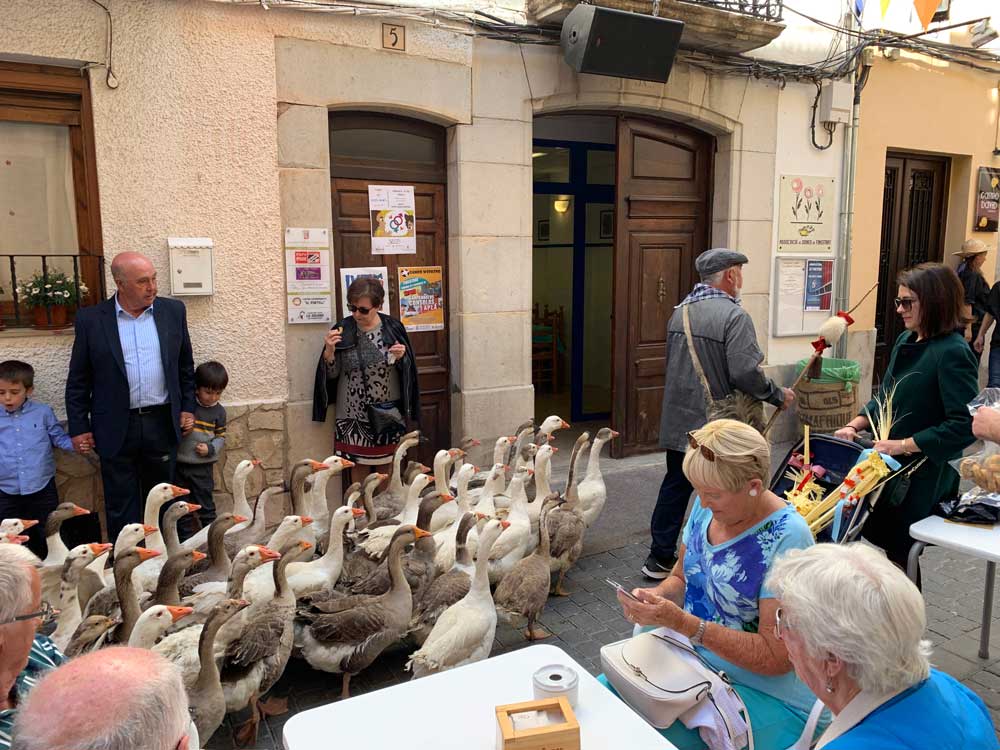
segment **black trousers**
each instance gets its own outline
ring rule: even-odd
[[[175,468],[175,482],[178,486],[190,490],[190,494],[183,499],[202,506],[196,515],[197,520],[190,514],[181,517],[178,522],[179,535],[183,539],[190,538],[199,528],[209,526],[216,518],[216,510],[213,497],[214,487],[214,463],[194,464],[177,462]]]
[[[693,488],[681,469],[685,453],[667,449],[666,454],[666,473],[660,487],[656,505],[651,520],[651,541],[650,554],[662,563],[667,564],[676,557],[678,542],[687,508]]]
[[[8,518],[19,518],[23,520],[38,520],[39,524],[26,531],[29,541],[25,544],[35,554],[44,559],[47,553],[44,530],[48,515],[57,507],[59,500],[54,477],[40,491],[23,495],[9,494],[0,490],[0,520]]]
[[[101,465],[109,539],[113,542],[124,525],[143,522],[146,496],[154,485],[164,482],[172,482],[176,455],[176,437],[168,404],[162,406],[130,411],[128,428],[122,448],[114,457],[101,457]]]

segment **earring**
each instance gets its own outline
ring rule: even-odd
[[[828,678],[825,688],[827,693],[833,693],[834,691],[832,680]]]
[[[759,492],[755,489],[751,489],[749,492],[749,496],[752,497],[757,497]]]

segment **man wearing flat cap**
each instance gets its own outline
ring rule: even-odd
[[[683,474],[682,465],[688,443],[688,433],[705,425],[712,418],[730,417],[763,429],[763,401],[784,409],[794,401],[794,393],[766,377],[761,367],[764,357],[758,345],[753,321],[739,303],[743,267],[749,260],[743,253],[723,248],[714,248],[701,253],[694,264],[701,280],[677,307],[668,324],[666,347],[666,373],[660,429],[660,446],[666,450],[666,470],[651,521],[652,549],[641,571],[648,577],[662,580],[670,575],[684,517],[693,488]]]

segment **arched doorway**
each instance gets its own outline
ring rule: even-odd
[[[385,268],[390,314],[406,323],[400,309],[399,269],[417,267],[440,267],[444,305],[442,329],[408,331],[417,362],[421,404],[421,429],[429,441],[422,443],[418,452],[421,461],[431,466],[436,449],[450,445],[450,365],[448,345],[448,307],[449,303],[447,257],[445,128],[410,118],[374,113],[332,112],[329,117],[334,259],[339,278],[343,269]],[[416,254],[373,254],[368,185],[413,187],[415,203]],[[342,283],[337,284],[336,300],[338,315],[344,311]]]
[[[615,116],[570,114],[539,117],[534,124],[533,335],[533,378],[536,388],[536,416],[568,412],[574,421],[611,422],[624,438],[612,444],[616,457],[653,450],[657,445],[664,380],[666,327],[671,313],[695,281],[694,258],[709,245],[714,138],[685,126],[623,114]],[[553,361],[554,375],[545,368]]]

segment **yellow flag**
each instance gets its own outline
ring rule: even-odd
[[[927,29],[932,19],[935,12],[940,4],[940,0],[913,0],[914,6],[920,19],[923,29]]]
[[[880,0],[881,10],[881,17],[884,19],[889,5],[892,0]]]

